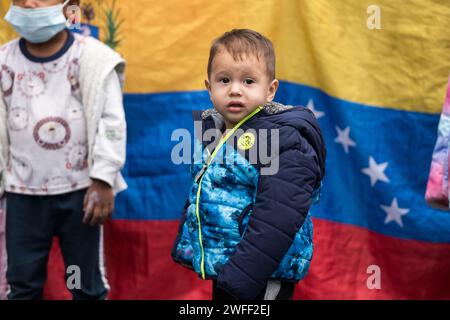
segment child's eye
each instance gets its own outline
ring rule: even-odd
[[[222,78],[221,77],[220,82],[224,83],[228,83],[231,81],[227,78]]]
[[[250,84],[254,83],[254,80],[250,79],[246,79],[245,82],[244,80],[245,84],[251,85]]]

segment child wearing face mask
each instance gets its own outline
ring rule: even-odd
[[[109,288],[106,278],[103,254],[103,232],[102,225],[113,213],[115,194],[125,189],[126,184],[120,173],[125,161],[126,127],[122,98],[122,82],[125,62],[119,55],[96,39],[75,34],[68,30],[64,11],[65,5],[79,5],[79,1],[39,0],[14,0],[4,19],[11,24],[21,37],[0,47],[0,195],[6,197],[7,210],[6,219],[7,277],[9,288],[8,299],[42,299],[46,268],[53,237],[58,237],[66,268],[74,265],[79,272],[80,280],[77,285],[69,288],[74,299],[106,299]]]

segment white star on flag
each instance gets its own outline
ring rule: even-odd
[[[325,116],[325,113],[321,111],[315,109],[314,103],[313,99],[310,99],[306,107],[307,108],[313,112],[317,120],[318,119],[322,117]]]
[[[391,204],[391,206],[387,206],[383,205],[380,206],[387,214],[386,218],[384,222],[386,224],[392,221],[394,221],[401,227],[403,227],[402,216],[407,214],[410,210],[405,208],[400,208],[398,207],[398,203],[396,198],[394,198]]]
[[[375,185],[378,180],[389,183],[390,182],[388,178],[385,174],[384,172],[388,165],[388,162],[377,164],[372,156],[370,156],[369,161],[369,167],[367,168],[362,169],[362,172],[370,177],[372,187]]]
[[[334,142],[342,144],[345,152],[346,153],[348,154],[349,150],[349,146],[351,146],[355,147],[356,145],[356,143],[349,137],[350,127],[347,127],[343,130],[342,130],[337,126],[336,125],[336,130],[338,134],[338,136],[334,141]]]

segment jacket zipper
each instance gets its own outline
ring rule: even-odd
[[[201,250],[201,276],[203,280],[205,280],[204,255],[204,251],[202,237],[201,224],[199,210],[199,205],[202,186],[202,182],[206,171],[218,152],[226,142],[230,136],[232,136],[237,129],[244,123],[249,119],[262,110],[262,106],[257,108],[243,119],[219,141],[219,143],[210,156],[207,160],[206,163],[200,171],[195,178],[195,180],[198,184],[198,188],[196,198],[196,214],[198,225],[199,238],[199,242]]]

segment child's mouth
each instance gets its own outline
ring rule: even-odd
[[[227,106],[227,110],[230,112],[235,113],[240,112],[244,109],[244,105],[242,103],[238,102],[230,102]]]

